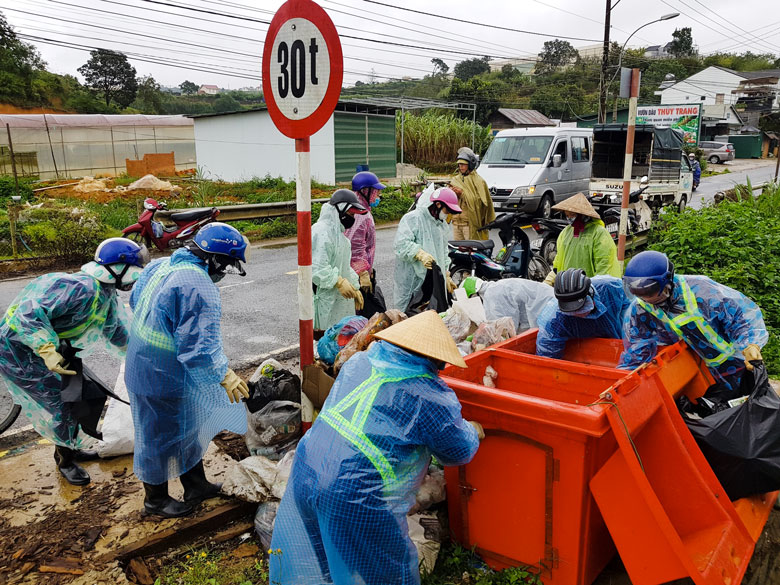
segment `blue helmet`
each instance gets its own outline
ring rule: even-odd
[[[212,222],[202,227],[195,235],[192,241],[187,243],[186,247],[194,254],[206,261],[208,273],[214,282],[218,282],[225,275],[227,267],[233,267],[239,275],[243,276],[247,275],[240,262],[248,262],[249,253],[248,240],[235,228],[227,224],[219,222]]]
[[[142,267],[149,261],[150,257],[149,253],[145,246],[140,245],[126,238],[116,237],[104,240],[98,247],[95,253],[94,260],[97,264],[104,265],[115,264],[119,263]]]
[[[369,187],[381,190],[385,189],[387,187],[380,182],[378,178],[374,173],[367,171],[361,171],[353,176],[351,185],[352,191],[357,192],[364,188]]]
[[[643,251],[632,258],[628,264],[624,273],[623,280],[629,291],[636,296],[647,297],[656,295],[663,291],[666,286],[673,282],[674,272],[674,266],[665,254],[657,251]]]

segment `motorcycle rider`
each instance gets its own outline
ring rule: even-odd
[[[600,275],[589,278],[582,269],[574,268],[558,274],[554,284],[555,299],[551,299],[544,308],[538,318],[537,355],[559,359],[563,357],[567,340],[587,338],[621,338],[624,315],[632,302],[626,294],[621,280],[610,276]]]
[[[215,221],[201,228],[192,240],[168,258],[156,260],[144,270],[129,300],[134,313],[127,355],[125,379],[129,395],[135,432],[134,473],[145,487],[144,506],[146,513],[166,517],[177,517],[190,514],[201,501],[217,495],[221,486],[207,481],[202,460],[212,438],[222,430],[246,433],[246,413],[239,401],[249,396],[248,386],[228,365],[228,360],[223,351],[221,329],[221,299],[216,284],[230,271],[246,276],[242,264],[248,261],[248,241],[234,227]],[[168,496],[168,480],[179,477],[184,489],[184,503]]]
[[[768,333],[761,310],[754,302],[739,292],[701,275],[676,275],[673,264],[665,254],[655,251],[645,251],[634,256],[627,266],[623,280],[631,293],[636,296],[627,315],[624,328],[624,349],[618,368],[632,369],[655,358],[659,345],[670,345],[682,339],[703,359],[716,381],[716,386],[707,391],[706,397],[735,397],[745,368],[752,369],[751,361],[762,360],[761,349],[768,341]]]
[[[406,311],[414,293],[422,286],[426,276],[426,271],[432,269],[434,262],[438,265],[445,277],[448,290],[452,292],[455,288],[448,271],[450,260],[448,254],[448,227],[445,222],[446,215],[459,214],[463,211],[458,204],[456,194],[449,188],[436,189],[431,183],[421,194],[414,209],[404,215],[399,223],[394,242],[396,260],[394,276],[394,295],[395,307],[402,311]]]
[[[360,203],[367,211],[363,214],[354,215],[355,221],[354,225],[345,232],[346,237],[350,240],[352,252],[351,259],[351,266],[358,276],[361,291],[365,301],[373,293],[375,284],[375,275],[373,267],[376,249],[376,229],[371,209],[377,207],[381,200],[380,193],[386,188],[374,173],[363,171],[353,175],[351,186],[357,196]],[[373,316],[373,307],[364,307],[364,311],[368,309],[372,310],[371,314],[361,314],[367,318]]]
[[[355,193],[346,189],[340,189],[334,192],[327,204],[322,205],[319,219],[312,228],[312,280],[315,287],[314,300],[314,329],[324,331],[347,316],[353,315],[363,307],[363,301],[358,274],[350,266],[352,251],[350,242],[344,232],[356,224],[356,215],[367,214],[367,208],[359,200]]]
[[[598,275],[608,275],[619,278],[622,272],[621,266],[617,259],[617,248],[598,213],[592,206],[583,193],[579,193],[553,206],[552,209],[564,212],[570,224],[562,230],[557,239],[557,252],[553,264],[553,268],[547,276],[544,282],[551,285],[555,282],[556,274],[572,268],[582,269],[589,278]]]
[[[458,152],[457,159],[458,171],[455,177],[450,181],[450,188],[457,194],[459,206],[463,210],[462,214],[452,216],[453,234],[453,240],[486,240],[490,238],[487,230],[479,230],[479,228],[493,221],[496,216],[486,181],[477,173],[476,169],[479,163],[477,155],[468,147],[461,147]]]
[[[690,152],[688,156],[693,173],[693,184],[692,189],[695,190],[698,186],[700,182],[701,174],[701,166],[695,154]]]
[[[470,276],[465,279],[461,286],[470,298],[477,293],[482,300],[487,320],[494,320],[504,317],[511,317],[514,321],[516,332],[520,333],[528,329],[537,327],[537,320],[542,310],[554,295],[553,289],[546,284],[521,278],[509,278],[496,281],[485,281],[477,277]]]
[[[12,302],[0,324],[0,373],[16,403],[21,405],[36,431],[55,445],[55,460],[62,476],[72,485],[86,485],[91,477],[76,461],[94,458],[94,454],[78,450],[89,445],[86,437],[79,433],[80,423],[75,412],[79,403],[63,402],[61,394],[70,376],[76,375],[60,354],[60,344],[64,342],[82,350],[79,357],[88,356],[96,350],[105,348],[118,357],[124,356],[128,341],[129,314],[117,294],[117,290],[131,290],[150,256],[146,248],[124,238],[109,238],[99,245],[92,261],[82,266],[80,271],[74,274],[54,273],[41,276],[29,283]]]

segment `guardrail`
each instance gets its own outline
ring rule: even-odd
[[[245,204],[222,206],[215,206],[220,212],[218,219],[221,221],[231,221],[270,218],[291,216],[296,214],[296,200],[290,200],[288,201],[253,204]],[[195,208],[173,209],[165,211],[157,211],[155,216],[162,220],[168,220],[171,214],[179,212],[188,212],[197,209],[212,209],[212,207],[206,207],[202,208]],[[329,198],[313,199],[311,203],[325,203],[329,201]]]

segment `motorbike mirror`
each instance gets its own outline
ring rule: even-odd
[[[557,168],[561,166],[562,160],[562,158],[560,154],[554,154],[553,157],[552,161],[553,167]]]
[[[145,209],[150,210],[154,210],[158,208],[155,203],[154,200],[148,199],[144,201],[143,205]]]
[[[647,184],[648,182],[648,177],[646,176],[642,176],[640,180],[640,184]]]

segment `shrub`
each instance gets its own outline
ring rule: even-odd
[[[0,205],[4,208],[6,207],[12,196],[16,194],[15,179],[11,176],[0,176]],[[31,182],[29,179],[19,178],[19,194],[22,198],[22,201],[28,201],[32,196],[32,191]]]
[[[57,257],[68,260],[83,261],[90,259],[98,245],[103,239],[110,237],[111,233],[95,214],[84,210],[38,209],[27,215],[19,226],[26,242],[36,255]]]
[[[771,185],[757,198],[747,195],[750,187],[738,186],[737,201],[725,201],[719,205],[696,210],[688,209],[681,213],[671,212],[664,214],[651,233],[651,248],[665,252],[674,264],[679,274],[703,274],[748,296],[761,307],[770,335],[769,344],[762,350],[769,372],[774,375],[780,374],[780,250],[780,185]]]

